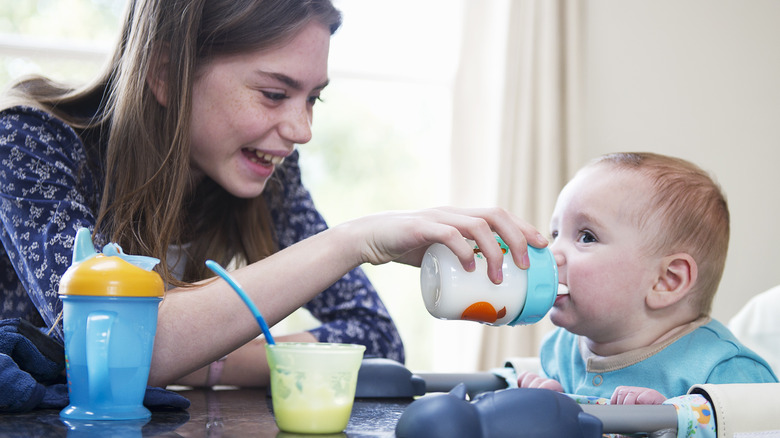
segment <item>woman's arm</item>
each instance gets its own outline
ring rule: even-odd
[[[318,294],[351,270],[363,263],[381,264],[396,261],[419,266],[424,250],[433,243],[442,243],[449,247],[469,271],[474,269],[474,250],[463,238],[469,238],[485,249],[491,280],[498,282],[503,255],[497,245],[487,244],[494,241],[493,230],[497,231],[520,260],[527,253],[526,240],[535,246],[544,246],[547,242],[534,228],[500,209],[465,210],[449,208],[440,208],[413,212],[391,212],[368,216],[331,228],[280,251],[261,261],[237,270],[232,273],[257,305],[269,324],[273,325]],[[169,291],[161,305],[149,384],[162,386],[207,365],[250,341],[261,333],[256,321],[245,311],[243,303],[224,281],[207,281],[195,289]]]
[[[321,322],[321,325],[309,331],[275,337],[278,342],[323,342],[356,343],[366,346],[366,356],[385,357],[404,362],[403,342],[389,314],[365,275],[360,268],[356,268],[304,306]],[[229,385],[244,386],[267,386],[269,377],[265,349],[266,340],[262,336],[253,340],[227,355],[221,362],[215,362],[176,381],[177,384],[193,386]]]
[[[228,385],[246,387],[264,387],[268,385],[270,377],[270,373],[266,357],[265,347],[266,343],[262,336],[253,340],[227,355],[221,363],[214,362],[188,375],[176,380],[175,384],[198,387],[220,385]],[[299,333],[275,337],[276,342],[317,342],[318,340],[308,331]]]

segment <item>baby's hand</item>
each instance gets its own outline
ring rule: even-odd
[[[610,404],[635,405],[655,405],[662,404],[667,398],[657,391],[649,388],[626,386],[618,386],[615,390],[611,398]]]
[[[523,388],[539,388],[552,390],[560,392],[563,392],[563,387],[558,381],[542,377],[536,374],[529,372],[522,372],[518,374],[518,387]]]

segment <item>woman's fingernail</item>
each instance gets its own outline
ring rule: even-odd
[[[502,283],[503,279],[503,271],[500,269],[499,269],[496,276],[497,280],[493,283],[498,284]]]
[[[530,267],[530,259],[528,253],[526,252],[523,256],[521,261],[522,265],[521,268],[528,269],[526,268]]]
[[[466,270],[469,272],[473,272],[476,268],[476,262],[477,261],[473,260],[467,265]]]

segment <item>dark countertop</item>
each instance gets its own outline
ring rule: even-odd
[[[189,410],[153,410],[151,420],[145,422],[102,422],[98,424],[83,423],[68,425],[59,418],[59,410],[38,410],[22,414],[0,414],[0,437],[230,437],[300,437],[305,435],[289,434],[279,432],[273,417],[270,397],[266,396],[266,389],[230,389],[216,390],[195,389],[178,391],[192,402]],[[395,424],[412,399],[403,399],[356,399],[346,433],[331,435],[310,435],[321,437],[346,437],[350,438],[369,437],[394,437]]]

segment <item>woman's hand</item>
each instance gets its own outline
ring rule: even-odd
[[[518,374],[518,387],[523,388],[536,388],[547,389],[560,392],[564,392],[561,383],[553,379],[549,379],[530,372],[522,372]]]
[[[522,268],[528,268],[527,244],[540,248],[547,245],[547,241],[534,227],[502,209],[497,208],[483,209],[464,209],[444,207],[417,211],[381,213],[365,217],[340,225],[361,234],[359,253],[361,258],[360,263],[382,264],[392,261],[416,266],[420,265],[425,251],[432,243],[441,243],[450,248],[467,271],[473,271],[475,265],[473,248],[463,238],[474,240],[487,260],[489,278],[496,284],[502,281],[501,267],[503,260],[503,254],[499,246],[495,244],[494,232],[498,233],[510,249],[515,263]]]

